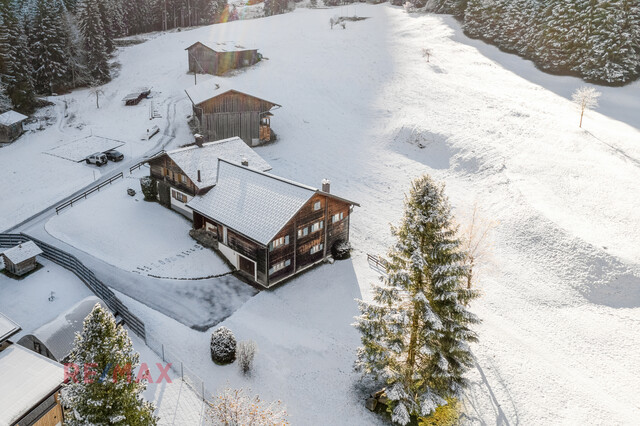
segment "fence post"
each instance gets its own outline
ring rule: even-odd
[[[162,356],[163,362],[167,362],[165,361],[164,348],[164,344],[160,345],[162,346]]]
[[[182,360],[181,362],[181,377],[184,382],[183,366]]]
[[[204,382],[202,382],[202,396],[204,402],[205,400],[205,395],[204,386]]]

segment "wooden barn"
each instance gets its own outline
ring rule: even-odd
[[[28,241],[4,251],[0,253],[4,262],[5,269],[10,273],[17,276],[22,276],[35,269],[38,265],[36,257],[44,252],[32,241]]]
[[[189,72],[218,75],[222,75],[233,69],[237,69],[250,66],[260,61],[261,56],[256,49],[248,49],[238,44],[227,42],[215,43],[213,48],[200,42],[197,42],[185,49],[188,53]]]
[[[204,193],[216,183],[218,168],[218,159],[224,159],[235,162],[244,162],[250,167],[262,171],[271,170],[271,166],[252,149],[245,144],[240,138],[236,137],[214,142],[204,143],[197,136],[197,144],[164,153],[149,160],[150,170],[150,176],[158,181],[158,193],[161,202],[192,220],[192,210],[185,205],[196,195]]]
[[[218,140],[238,136],[250,146],[256,146],[272,140],[271,119],[273,115],[270,111],[282,106],[262,98],[235,90],[222,88],[211,80],[186,90],[188,96],[192,102],[194,115],[198,121],[200,132],[207,140]]]
[[[0,114],[0,143],[11,143],[23,133],[23,123],[28,117],[15,111],[11,110]]]
[[[125,96],[122,100],[126,106],[130,106],[137,105],[142,99],[146,99],[150,95],[151,91],[148,87],[141,87],[136,89],[135,89],[130,93]]]
[[[216,185],[204,195],[196,197],[187,204],[193,209],[194,229],[203,229],[211,233],[218,240],[218,251],[246,278],[264,287],[270,287],[326,259],[331,253],[331,247],[341,241],[348,242],[350,214],[356,203],[331,194],[329,182],[323,182],[324,189],[320,190],[221,159],[218,166],[218,179]]]

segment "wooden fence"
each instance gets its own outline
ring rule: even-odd
[[[66,252],[23,233],[21,234],[0,234],[0,247],[11,247],[30,240],[34,242],[40,247],[43,252],[43,257],[71,271],[83,281],[91,291],[104,301],[114,314],[120,315],[123,319],[125,324],[140,337],[146,341],[145,325],[139,318],[132,314],[129,310],[106,285],[99,280],[92,271],[74,256]]]
[[[121,172],[116,175],[105,181],[93,187],[65,202],[56,207],[56,214],[68,207],[73,206],[73,204],[77,202],[82,199],[86,199],[88,195],[92,194],[94,192],[98,191],[105,186],[109,185],[116,180],[123,178],[123,173]]]

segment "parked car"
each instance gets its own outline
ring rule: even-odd
[[[109,150],[104,153],[106,156],[108,160],[116,162],[121,161],[124,157],[124,155],[120,152],[114,149],[110,150]]]
[[[107,163],[107,156],[103,153],[96,152],[96,153],[89,155],[85,160],[87,164],[94,164],[98,166],[101,166]]]

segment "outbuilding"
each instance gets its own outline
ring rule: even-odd
[[[11,143],[23,133],[23,123],[28,117],[15,111],[11,110],[0,114],[0,143]]]
[[[188,53],[189,72],[218,75],[222,75],[231,70],[249,66],[258,62],[262,58],[257,49],[247,48],[239,44],[231,42],[222,42],[214,43],[212,48],[198,41],[185,49]]]
[[[32,241],[27,241],[16,246],[0,252],[0,255],[4,261],[5,269],[10,273],[17,276],[22,276],[37,268],[38,265],[36,257],[44,252]]]

